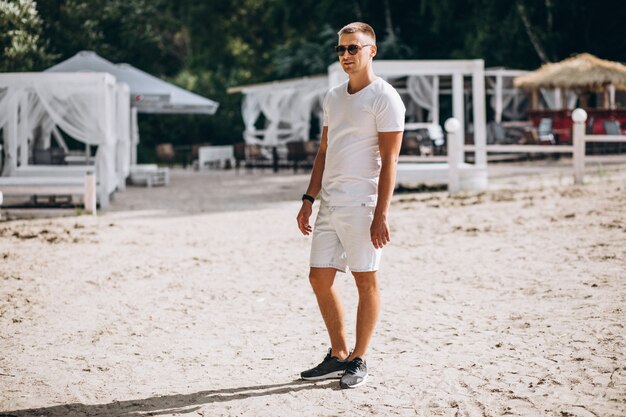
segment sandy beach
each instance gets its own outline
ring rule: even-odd
[[[307,276],[310,239],[299,234],[295,223],[298,201],[309,176],[289,174],[173,171],[171,186],[151,189],[131,187],[115,196],[112,210],[96,217],[78,216],[0,222],[0,416],[364,416],[491,416],[616,417],[626,415],[626,164],[616,164],[589,173],[586,185],[572,186],[570,176],[551,172],[543,176],[495,178],[488,192],[450,197],[444,192],[396,194],[390,216],[392,242],[384,251],[380,274],[382,312],[367,360],[372,379],[359,390],[340,390],[337,381],[313,383],[298,380],[299,372],[321,361],[329,344]],[[340,274],[337,281],[344,303],[349,341],[353,343],[357,296],[351,275]]]

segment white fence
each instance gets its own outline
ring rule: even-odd
[[[572,115],[573,125],[573,136],[572,145],[559,146],[525,145],[464,145],[460,124],[455,118],[447,119],[445,126],[448,136],[447,142],[449,173],[449,193],[454,194],[462,191],[461,180],[463,175],[464,153],[468,151],[476,153],[477,168],[482,168],[486,170],[486,162],[481,166],[479,161],[486,161],[486,153],[491,152],[528,153],[569,153],[573,154],[574,176],[575,183],[579,184],[583,182],[585,167],[585,146],[587,142],[626,142],[626,135],[591,135],[585,133],[585,123],[587,119],[587,113],[580,108],[573,111]]]

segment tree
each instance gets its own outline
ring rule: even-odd
[[[41,39],[42,21],[36,9],[36,3],[32,0],[0,0],[0,38],[0,71],[31,71],[40,66],[49,64],[55,56],[47,52],[45,42]]]
[[[188,40],[184,29],[174,14],[176,9],[175,4],[166,0],[39,0],[37,6],[45,20],[43,27],[44,34],[50,42],[50,48],[63,59],[69,58],[81,50],[92,50],[114,62],[127,62],[143,70],[159,75],[174,75],[183,69],[188,55]]]

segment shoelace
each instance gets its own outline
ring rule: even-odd
[[[353,360],[348,363],[346,368],[346,372],[353,374],[356,374],[361,367],[363,366],[363,362],[361,359],[357,358],[358,359]]]

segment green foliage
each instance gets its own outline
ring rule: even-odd
[[[31,71],[36,67],[49,64],[56,57],[46,51],[45,45],[41,38],[42,26],[42,20],[39,16],[34,0],[0,0],[0,71]]]

